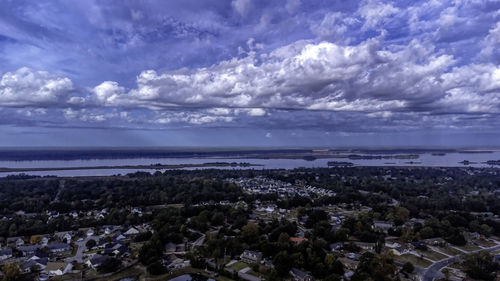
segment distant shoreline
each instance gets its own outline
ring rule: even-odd
[[[142,170],[157,170],[174,169],[197,168],[224,167],[251,167],[264,166],[260,164],[246,163],[238,163],[234,162],[230,163],[224,162],[215,162],[213,163],[187,164],[174,164],[168,165],[164,164],[142,165],[127,165],[105,166],[92,166],[70,167],[44,167],[22,168],[0,168],[0,172],[24,172],[47,171],[52,171],[75,170],[91,170],[114,169],[119,169]]]
[[[189,158],[212,159],[217,158],[222,159],[226,158],[237,159],[298,159],[311,160],[325,158],[350,158],[354,157],[358,159],[390,158],[400,156],[412,156],[423,154],[444,155],[450,153],[462,153],[466,154],[487,153],[494,153],[500,149],[460,148],[351,148],[230,148],[198,148],[200,149],[188,148],[108,148],[55,148],[51,149],[33,148],[4,148],[0,147],[0,161],[35,161],[58,160],[93,160],[116,159],[132,159]],[[410,159],[416,159],[413,157],[407,157]]]

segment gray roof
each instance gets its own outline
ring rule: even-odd
[[[10,248],[6,248],[4,249],[0,249],[0,256],[7,255],[12,255],[12,249]]]
[[[96,254],[90,259],[90,263],[94,266],[99,266],[105,261],[110,258],[109,256],[105,256],[97,254]]]
[[[69,249],[72,247],[69,244],[65,243],[50,243],[52,244],[48,244],[47,247],[49,250],[62,249]]]
[[[302,279],[309,275],[308,273],[303,271],[296,268],[292,268],[290,271],[291,274],[298,277]]]

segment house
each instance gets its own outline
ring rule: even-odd
[[[47,245],[50,239],[50,235],[48,234],[45,234],[41,235],[35,235],[31,236],[29,240],[31,244],[36,244]]]
[[[350,280],[352,276],[353,276],[355,272],[351,270],[350,270],[344,274],[344,279],[346,280]]]
[[[122,228],[121,227],[113,225],[106,225],[108,226],[103,226],[104,233],[107,235],[108,235],[116,231],[118,231]]]
[[[296,244],[299,244],[305,241],[309,241],[308,240],[307,238],[291,237],[290,236],[290,241]]]
[[[6,248],[4,249],[0,249],[0,261],[8,259],[12,257],[12,249],[10,248]]]
[[[23,272],[25,273],[29,273],[43,270],[45,269],[48,262],[48,258],[44,258],[42,259],[29,259],[22,264],[21,267]]]
[[[119,233],[115,234],[112,238],[113,241],[121,241],[127,239],[123,234]]]
[[[336,252],[340,251],[343,247],[343,242],[336,242],[338,243],[334,243],[329,245],[332,252]]]
[[[79,215],[78,212],[75,211],[71,211],[71,212],[67,214],[73,218],[78,218]]]
[[[142,212],[141,208],[137,207],[134,207],[133,209],[132,207],[131,214],[137,214],[138,216],[142,216]]]
[[[375,247],[375,243],[361,242],[354,242],[355,245],[362,249],[369,251],[374,249]]]
[[[401,245],[392,249],[390,250],[394,253],[392,254],[399,256],[404,254],[409,253],[413,250],[412,249],[406,245]]]
[[[48,258],[51,256],[43,249],[37,249],[34,254],[31,255],[29,259],[39,259]]]
[[[23,256],[29,256],[33,255],[36,251],[42,247],[42,245],[38,244],[34,244],[36,245],[30,245],[17,247],[17,249],[21,252]]]
[[[97,254],[96,254],[86,262],[87,265],[95,270],[97,270],[101,265],[104,262],[110,258],[109,256],[104,256]]]
[[[123,233],[123,234],[127,236],[136,235],[140,233],[139,230],[134,227],[130,227],[128,230]]]
[[[55,253],[63,253],[72,251],[72,246],[66,243],[52,243],[48,245],[47,244],[47,248],[50,252]]]
[[[58,232],[54,233],[54,236],[60,241],[66,241],[67,244],[71,243],[72,235],[72,233],[68,231],[64,231],[66,232]]]
[[[353,252],[346,254],[346,256],[347,258],[352,260],[359,261],[359,260],[361,256],[361,255],[357,253],[351,253]]]
[[[250,263],[258,263],[261,261],[262,257],[262,253],[261,252],[246,250],[240,255],[240,259],[245,262]]]
[[[18,247],[24,245],[24,239],[21,237],[8,237],[6,241],[8,246]]]
[[[163,264],[169,268],[174,268],[178,269],[179,268],[183,268],[189,266],[190,264],[189,260],[185,261],[185,260],[173,254],[170,254],[163,258]]]
[[[432,238],[424,240],[427,245],[434,246],[446,246],[448,244],[443,238],[437,237],[439,238]]]
[[[48,262],[45,268],[42,272],[43,272],[50,276],[58,276],[63,275],[69,272],[73,267],[74,266],[70,263],[62,262]]]
[[[41,245],[46,246],[50,240],[50,237],[47,233],[46,235],[42,235],[42,237],[40,243]]]
[[[81,232],[88,237],[91,236],[95,235],[93,234],[95,233],[93,228],[81,228],[77,230],[80,232]]]
[[[423,241],[414,241],[416,242],[411,242],[411,246],[412,245],[414,249],[426,250],[427,248],[427,246],[425,242]]]
[[[165,252],[168,253],[173,253],[175,252],[177,247],[175,246],[177,245],[171,242],[170,242],[165,245]]]
[[[306,272],[303,271],[296,268],[292,268],[289,272],[295,281],[313,281],[314,279],[311,275]]]
[[[392,242],[388,241],[386,243],[385,241],[385,246],[392,249],[396,248],[401,246],[402,245],[397,242],[393,241]]]
[[[116,255],[114,256],[128,254],[129,252],[129,248],[125,245],[121,243],[109,243],[105,245],[104,254],[108,255],[113,254]]]
[[[373,229],[376,230],[381,230],[385,232],[393,227],[393,224],[391,222],[381,221],[374,221],[373,224]]]

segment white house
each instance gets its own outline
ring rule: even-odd
[[[65,232],[56,232],[54,235],[61,241],[67,240],[66,241],[68,244],[71,243],[72,235],[69,231]]]

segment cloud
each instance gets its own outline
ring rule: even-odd
[[[124,88],[119,86],[117,82],[111,81],[105,81],[93,89],[93,92],[97,101],[98,102],[104,105],[112,105],[119,96],[124,94],[125,93],[125,89]]]
[[[328,40],[334,42],[343,42],[345,33],[348,31],[348,26],[353,24],[357,22],[357,20],[343,13],[339,12],[331,12],[326,14],[321,22],[317,23],[313,22],[310,28],[312,33],[322,40]]]
[[[384,23],[385,23],[386,19],[391,16],[399,12],[399,9],[395,7],[390,3],[387,3],[383,1],[375,0],[366,0],[361,3],[358,12],[359,14],[365,21],[362,27],[363,30],[373,29],[378,27]]]
[[[253,116],[264,116],[266,115],[266,111],[264,109],[260,108],[253,108],[248,110],[248,115]]]
[[[276,2],[240,0],[226,2],[206,1],[136,5],[132,2],[121,5],[110,5],[99,2],[75,3],[63,5],[9,2],[0,13],[0,111],[2,124],[37,124],[41,126],[110,126],[151,129],[205,127],[245,127],[269,130],[298,128],[350,132],[382,132],[436,128],[497,128],[500,103],[498,52],[500,26],[497,1],[445,1],[429,0],[408,2],[367,0],[337,2],[286,0]]]
[[[153,70],[143,71],[137,78],[137,88],[126,91],[115,82],[105,82],[94,89],[95,99],[107,106],[117,106],[155,109],[168,108],[251,108],[249,114],[255,116],[265,115],[265,108],[275,108],[370,112],[394,110],[413,110],[438,100],[446,95],[442,78],[456,62],[453,56],[436,53],[432,45],[413,40],[407,45],[394,45],[392,51],[383,47],[383,37],[375,37],[355,45],[339,45],[328,42],[313,43],[301,41],[279,48],[264,56],[259,60],[252,54],[242,58],[234,58],[206,68],[199,68],[189,72],[159,73]],[[464,79],[455,83],[467,83]]]
[[[288,13],[293,14],[297,12],[301,5],[301,0],[287,0],[285,6],[285,7],[288,12]]]
[[[482,40],[483,49],[481,51],[480,55],[484,57],[489,58],[496,55],[497,57],[500,53],[499,49],[500,43],[500,22],[498,22],[488,31],[488,35]]]
[[[233,0],[231,3],[233,9],[243,17],[246,17],[248,14],[249,10],[251,7],[251,0]]]
[[[21,68],[16,71],[3,74],[0,81],[0,105],[4,107],[40,106],[38,107],[56,105],[62,102],[74,90],[73,85],[71,80],[67,78],[54,75],[44,71],[35,71],[28,68]]]

